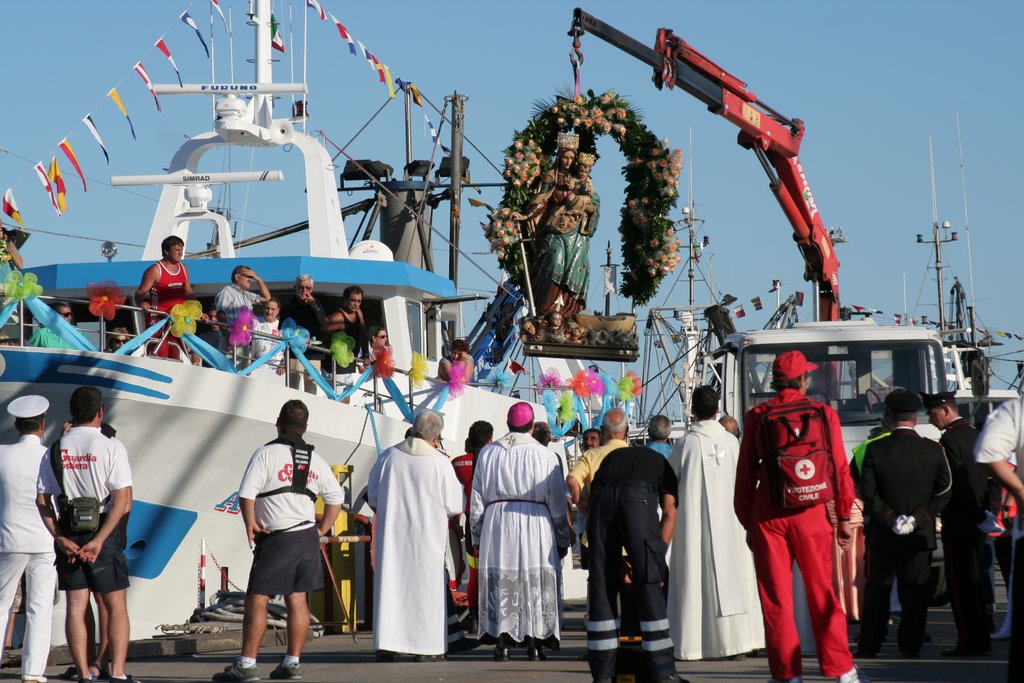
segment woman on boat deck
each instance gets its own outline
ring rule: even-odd
[[[193,298],[187,267],[183,263],[185,242],[179,237],[173,235],[164,239],[161,243],[162,259],[150,266],[145,270],[139,287],[135,294],[135,301],[142,308],[148,311],[154,309],[167,315],[174,306]],[[180,356],[178,347],[170,345],[168,335],[160,344],[152,355],[178,360]],[[148,317],[147,324],[152,325],[164,316],[152,314]]]
[[[457,362],[463,363],[465,367],[465,376],[468,381],[472,379],[474,370],[474,363],[472,355],[470,355],[468,344],[464,339],[456,339],[451,345],[448,358],[443,359],[439,362],[438,369],[438,378],[444,381],[449,381],[451,377],[451,373],[452,365]]]

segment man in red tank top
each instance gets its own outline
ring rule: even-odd
[[[168,314],[174,305],[183,303],[193,297],[187,269],[182,262],[184,253],[184,241],[180,238],[172,235],[164,239],[161,245],[163,258],[146,269],[139,287],[135,295],[135,299],[139,306],[146,310],[154,309]],[[154,355],[167,358],[179,359],[178,347],[169,345],[166,338],[155,351]],[[156,322],[158,316],[150,316],[150,324]]]

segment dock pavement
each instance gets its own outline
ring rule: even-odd
[[[562,683],[588,683],[591,679],[585,662],[579,658],[585,652],[584,605],[580,603],[567,604],[561,650],[550,652],[547,661],[527,661],[524,649],[514,650],[510,662],[494,662],[490,645],[450,656],[447,662],[414,663],[410,657],[398,657],[396,663],[375,663],[371,632],[358,632],[355,643],[350,635],[330,635],[309,640],[302,658],[303,681],[308,683],[345,682],[373,683],[378,682],[510,683],[520,681],[558,681]],[[955,645],[955,629],[949,606],[930,609],[928,630],[932,642],[926,643],[918,660],[901,659],[892,638],[885,644],[878,659],[859,661],[858,665],[876,681],[888,683],[1001,683],[1006,680],[1008,641],[994,641],[992,654],[975,658],[950,658],[941,656],[941,651]],[[210,680],[210,676],[230,663],[240,648],[240,631],[193,637],[164,637],[133,642],[127,672],[143,683],[174,683]],[[677,662],[679,676],[694,683],[715,683],[756,681],[763,683],[770,678],[763,653],[740,660]],[[258,660],[263,680],[268,680],[269,674],[284,653],[284,633],[269,631]],[[67,648],[53,648],[47,673],[51,681],[68,668]],[[805,682],[823,681],[814,656],[804,656]],[[0,680],[18,680],[20,671],[6,663],[0,673]],[[851,623],[849,630],[852,643],[859,626]],[[1000,611],[995,618],[1000,624],[1003,616]]]

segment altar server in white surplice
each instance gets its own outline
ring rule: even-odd
[[[681,660],[711,659],[743,654],[764,646],[764,631],[751,552],[746,545],[744,531],[734,514],[732,502],[739,447],[738,440],[714,418],[718,411],[718,395],[712,387],[702,386],[694,391],[691,402],[692,425],[684,437],[676,442],[669,460],[679,479],[677,522],[670,552],[668,614],[675,658]]]
[[[533,407],[522,401],[511,407],[507,416],[508,434],[481,449],[476,459],[471,507],[471,529],[474,543],[479,546],[479,630],[496,639],[495,660],[508,661],[510,646],[524,644],[530,660],[544,659],[543,646],[557,647],[562,604],[559,576],[559,561],[570,547],[563,476],[558,456],[531,437],[534,421]]]
[[[448,519],[461,514],[464,504],[463,490],[447,457],[436,448],[443,428],[443,418],[435,411],[425,410],[415,417],[412,436],[381,454],[369,475],[367,493],[368,504],[376,513],[376,567],[374,577],[374,645],[380,661],[389,661],[395,652],[438,658],[447,650],[446,583],[444,557],[448,534]]]

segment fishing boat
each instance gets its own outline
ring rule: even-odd
[[[417,353],[427,360],[420,373],[434,378],[445,346],[442,327],[457,320],[458,291],[452,280],[421,266],[422,251],[409,246],[424,227],[421,198],[425,184],[407,180],[379,188],[394,203],[383,213],[394,220],[381,228],[391,243],[349,240],[339,202],[337,168],[321,141],[297,128],[307,117],[302,107],[285,118],[274,118],[274,97],[283,93],[306,93],[306,84],[275,84],[272,75],[270,1],[253,2],[249,21],[255,33],[255,74],[253,82],[154,86],[155,93],[198,94],[203,105],[215,97],[213,129],[190,138],[177,150],[164,175],[113,177],[114,185],[161,184],[162,190],[141,261],[58,263],[30,268],[43,293],[14,301],[5,308],[6,342],[0,349],[0,404],[30,392],[47,397],[51,404],[47,444],[58,437],[72,391],[87,384],[103,390],[107,419],[126,446],[132,468],[134,500],[128,527],[127,554],[131,579],[128,601],[132,638],[152,637],[160,625],[184,623],[197,605],[197,571],[202,546],[224,581],[245,587],[251,555],[239,517],[237,486],[251,452],[276,437],[275,422],[282,403],[299,398],[310,408],[308,440],[331,465],[341,466],[349,523],[352,514],[366,511],[363,496],[368,472],[381,450],[404,439],[415,411],[429,406],[445,416],[444,443],[458,454],[470,423],[484,419],[499,427],[514,399],[487,385],[458,387],[430,378],[418,389],[409,373]],[[151,325],[129,298],[109,319],[89,313],[91,284],[103,283],[109,296],[135,290],[146,267],[161,257],[160,242],[171,234],[182,238],[191,257],[186,262],[195,296],[208,312],[214,295],[231,280],[234,267],[244,264],[260,274],[273,295],[287,301],[299,273],[313,277],[317,296],[328,310],[335,309],[346,286],[358,285],[364,290],[366,325],[383,325],[390,334],[395,374],[388,379],[369,369],[348,386],[336,383],[338,373],[318,382],[315,395],[289,387],[284,377],[242,370],[261,360],[220,353],[191,333],[180,340],[169,336],[166,319]],[[289,205],[304,210],[297,223],[308,231],[308,251],[292,255],[239,257],[224,215],[209,209],[210,184],[275,180],[279,171],[213,173],[203,162],[205,152],[223,147],[298,150],[303,156],[305,198],[293,198]],[[179,361],[147,355],[147,347],[163,339],[200,355],[205,362],[194,366],[185,352]],[[30,347],[25,341],[42,325],[75,348],[63,349]],[[113,325],[128,326],[131,340],[116,352],[103,351]],[[55,300],[69,302],[79,322],[75,327],[47,310]],[[64,643],[63,595],[55,610],[53,643]],[[346,170],[346,178],[377,183],[374,171],[356,163],[363,175]],[[196,231],[202,222],[214,224],[211,250]],[[281,347],[288,356],[304,356],[305,342]],[[17,438],[8,422],[0,435],[7,443]],[[213,574],[211,592],[221,582]]]

